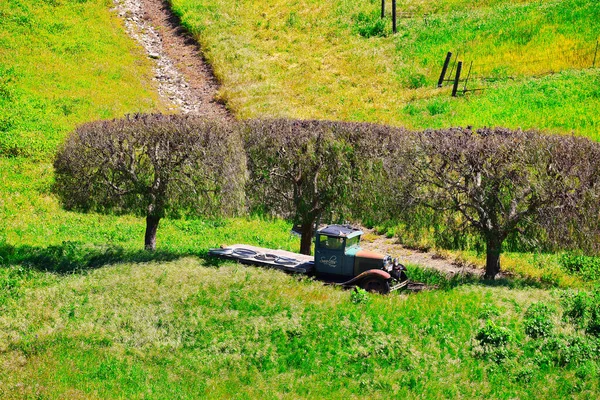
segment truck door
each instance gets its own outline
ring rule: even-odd
[[[338,237],[333,237],[322,235],[317,235],[317,239],[315,255],[315,267],[317,272],[324,273],[342,275],[342,267],[344,259],[344,238]]]

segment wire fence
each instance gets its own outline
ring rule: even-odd
[[[545,76],[567,70],[583,70],[600,66],[600,42],[596,40],[596,43],[571,47],[560,48],[556,47],[549,49],[546,56],[535,58],[528,58],[531,56],[525,50],[515,51],[506,54],[501,58],[483,62],[472,60],[465,62],[461,61],[460,53],[455,54],[448,52],[445,59],[437,86],[440,88],[448,84],[453,85],[452,96],[456,97],[460,93],[474,92],[484,90],[491,84],[495,82]]]

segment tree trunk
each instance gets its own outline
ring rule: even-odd
[[[145,246],[145,250],[154,251],[156,247],[156,233],[159,225],[160,217],[153,216],[149,214],[146,218]]]
[[[301,239],[300,252],[301,254],[310,255],[311,253],[311,247],[313,238],[314,226],[314,220],[309,222],[305,222],[301,224],[302,233],[301,234]]]
[[[484,278],[487,279],[493,280],[500,270],[500,257],[502,245],[502,241],[498,238],[494,237],[490,238],[486,241],[486,266]]]

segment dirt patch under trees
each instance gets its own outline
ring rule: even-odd
[[[448,259],[435,252],[424,252],[412,249],[408,249],[398,242],[397,238],[388,238],[384,236],[374,234],[371,230],[363,229],[367,236],[366,240],[361,240],[361,247],[370,250],[389,255],[394,258],[398,258],[400,263],[415,264],[425,267],[434,269],[449,275],[460,274],[478,276],[483,276],[484,270],[475,266]]]

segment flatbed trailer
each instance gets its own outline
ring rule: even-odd
[[[243,264],[254,265],[282,270],[287,272],[305,274],[311,274],[314,270],[314,257],[282,250],[277,250],[242,244],[235,244],[224,248],[208,250],[210,255],[221,257],[221,258],[235,260]]]

